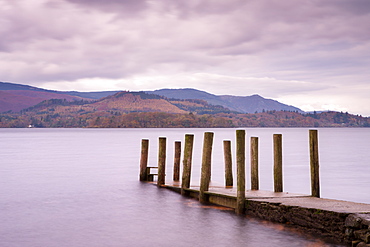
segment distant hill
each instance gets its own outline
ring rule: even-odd
[[[65,99],[69,101],[80,100],[84,98],[74,96],[66,95],[50,92],[39,90],[23,90],[19,89],[17,90],[8,90],[0,91],[0,112],[4,112],[11,111],[17,112],[23,109],[30,107],[39,103],[45,100],[52,99]]]
[[[220,112],[225,112],[228,108],[230,112],[251,113],[275,110],[296,111],[303,113],[303,111],[293,106],[286,105],[274,100],[264,98],[258,95],[247,96],[215,95],[199,90],[187,88],[188,89],[163,89],[152,91],[145,91],[145,93],[159,95],[172,100],[173,104],[186,111],[202,114]],[[48,90],[31,86],[4,82],[0,82],[0,112],[12,111],[16,112],[34,105],[48,99],[66,99],[67,101],[82,100],[96,100],[116,94],[121,91],[77,92],[79,91],[64,91]],[[180,100],[189,100],[193,100],[192,106],[188,101],[185,103]],[[201,100],[199,105],[197,105],[196,100]],[[209,104],[206,108],[204,103]],[[217,106],[220,109],[216,110]]]
[[[278,111],[297,111],[301,113],[305,112],[296,107],[284,104],[274,100],[264,98],[258,95],[246,96],[239,96],[223,95],[219,96],[208,93],[200,90],[192,89],[186,88],[188,89],[163,89],[152,91],[144,91],[147,93],[155,94],[170,98],[185,99],[201,99],[206,101],[210,104],[222,106],[231,110],[243,113],[251,113],[267,111],[275,110]]]
[[[87,92],[69,91],[59,91],[58,93],[67,95],[74,96],[91,99],[101,99],[101,98],[109,96],[119,92],[121,91],[103,91]]]
[[[88,92],[68,91],[63,91],[49,90],[31,86],[19,84],[4,82],[0,82],[0,91],[15,90],[39,91],[65,95],[81,97],[81,98],[94,99],[100,99],[100,98],[115,94],[116,93],[121,91],[102,91]]]
[[[235,110],[245,113],[251,113],[267,111],[275,110],[278,111],[296,111],[300,113],[305,112],[296,107],[289,105],[284,104],[279,102],[275,100],[269,99],[264,98],[258,95],[246,96],[236,96],[224,95],[219,97],[229,104],[231,104]]]
[[[152,94],[148,94],[144,92],[133,92],[124,91],[93,101],[79,100],[81,101],[70,101],[59,99],[52,99],[43,101],[38,104],[23,110],[22,113],[31,113],[42,114],[47,112],[54,115],[57,111],[59,115],[73,115],[78,116],[94,112],[99,112],[100,115],[121,114],[136,112],[160,112],[182,114],[187,114],[191,113],[203,115],[204,114],[231,113],[229,109],[219,106],[210,105],[205,100],[187,100],[169,99],[162,96]]]
[[[121,113],[138,112],[155,112],[178,113],[187,113],[186,111],[181,109],[162,97],[157,95],[151,95],[143,93],[137,92],[129,92],[123,91],[107,97],[101,99],[91,104],[95,109],[103,111],[113,111]]]
[[[179,90],[184,93],[182,97],[189,97],[190,99],[176,99],[176,94],[164,96],[142,92],[136,92],[122,91],[96,100],[66,94],[54,91],[25,86],[2,84],[7,90],[0,90],[0,109],[10,108],[16,110],[0,113],[0,127],[22,128],[30,126],[34,127],[61,128],[77,127],[122,128],[180,128],[185,127],[189,128],[244,127],[370,127],[370,119],[341,112],[303,113],[286,108],[282,110],[267,110],[268,107],[282,107],[281,103],[271,100],[265,99],[257,95],[247,97],[227,96],[217,96],[197,90]],[[233,104],[233,109],[246,110],[250,107],[254,110],[262,109],[261,113],[250,113],[246,114],[231,110],[218,103]],[[210,100],[200,99],[191,99],[194,94]],[[21,109],[28,104],[32,106]],[[209,101],[215,103],[210,105]],[[167,92],[175,93],[171,90]]]
[[[149,95],[142,92],[138,93],[122,92],[93,102],[89,101],[68,101],[64,99],[52,99],[44,101],[19,113],[0,113],[0,128],[24,128],[30,126],[40,128],[83,128],[87,127],[102,128],[199,128],[274,127],[370,127],[370,119],[345,113],[329,112],[306,114],[288,111],[266,111],[262,113],[246,114],[221,112],[213,114],[200,114],[186,111],[174,105],[172,101],[157,95]],[[181,107],[197,107],[201,109],[202,102],[198,100],[184,100]],[[208,105],[209,112],[218,112],[221,108],[216,108],[212,105]]]
[[[223,105],[224,101],[217,96],[206,92],[204,91],[197,90],[195,89],[187,88],[185,89],[163,89],[152,91],[144,91],[147,93],[160,95],[168,98],[181,99],[201,99],[206,101],[210,104],[217,105]]]
[[[0,128],[7,128],[43,127],[52,128],[82,128],[86,127],[113,128],[217,128],[252,127],[370,127],[370,118],[339,112],[321,112],[305,113],[298,108],[256,95],[248,96],[215,95],[194,89],[165,89],[144,92],[116,91],[94,92],[70,92],[56,91],[18,84],[0,82]]]
[[[45,100],[52,99],[65,99],[69,101],[80,100],[84,100],[99,99],[118,92],[119,91],[92,92],[78,92],[72,91],[66,92],[62,91],[48,90],[31,86],[18,84],[4,82],[0,82],[0,112],[4,112],[11,111],[17,112],[21,110],[35,105]]]
[[[3,82],[0,82],[0,90],[25,90],[38,91],[42,91],[47,92],[45,91],[50,91],[52,90],[47,90],[39,88],[26,85]]]

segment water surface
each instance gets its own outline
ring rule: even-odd
[[[212,181],[223,184],[223,161],[222,140],[226,139],[235,140],[235,129],[50,129],[0,129],[1,140],[0,187],[0,246],[8,247],[59,246],[79,247],[86,246],[170,246],[324,246],[322,242],[282,225],[236,216],[232,211],[203,206],[193,199],[185,198],[173,192],[157,188],[152,185],[138,182],[140,143],[142,138],[150,138],[150,164],[156,165],[158,136],[166,136],[168,140],[167,178],[172,178],[173,144],[175,140],[183,140],[185,133],[195,133],[195,140],[192,181],[198,182],[199,178],[202,141],[204,131],[215,131],[215,136],[212,169]],[[369,129],[319,129],[319,138],[322,197],[370,203],[368,192],[370,188],[370,167],[369,163],[370,135]],[[272,190],[272,133],[283,133],[284,173],[284,191],[309,194],[308,129],[247,129],[247,140],[251,136],[258,136],[260,140],[260,173],[261,189]]]

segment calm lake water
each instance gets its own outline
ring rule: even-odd
[[[156,165],[158,136],[167,136],[167,178],[172,178],[173,151],[173,142],[177,140],[183,141],[185,133],[195,134],[193,162],[193,182],[198,184],[199,180],[203,132],[212,130],[215,134],[212,169],[212,181],[223,185],[224,177],[222,141],[226,139],[235,140],[235,129],[0,129],[0,175],[0,247],[75,247],[174,246],[331,246],[289,227],[235,215],[232,211],[202,206],[195,200],[183,197],[176,193],[147,184],[138,182],[141,138],[150,138],[150,165]],[[321,188],[322,197],[367,203],[370,203],[370,129],[319,129]],[[310,194],[308,135],[308,129],[257,129],[247,129],[247,141],[252,136],[258,136],[260,140],[260,187],[264,190],[272,190],[272,134],[277,133],[283,134],[283,153],[284,191]],[[248,150],[246,163],[249,164]]]

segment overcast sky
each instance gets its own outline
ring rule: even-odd
[[[245,96],[256,94],[298,107],[304,110],[335,110],[370,116],[370,0],[176,0],[0,0],[0,81],[24,84],[58,90],[96,91],[101,90],[148,90],[164,88],[194,88],[219,95],[227,94]]]

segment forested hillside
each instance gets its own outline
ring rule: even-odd
[[[183,113],[147,112],[139,112],[121,113],[117,111],[109,110],[99,110],[95,108],[86,109],[86,105],[72,104],[66,101],[67,106],[63,107],[59,105],[56,107],[50,106],[41,110],[33,110],[15,114],[0,114],[0,127],[17,127],[22,128],[30,126],[37,127],[78,128],[88,128],[92,127],[99,128],[201,128],[263,127],[370,127],[370,118],[338,112],[328,112],[309,114],[302,114],[297,112],[277,111],[273,111],[251,114],[225,113],[209,114]],[[73,107],[74,111],[70,111]],[[69,109],[68,111],[62,109]]]
[[[91,127],[114,128],[158,128],[162,127],[171,128],[187,128],[236,127],[370,127],[370,118],[339,112],[303,113],[297,110],[293,111],[286,110],[280,111],[261,108],[261,112],[251,113],[243,113],[231,110],[220,105],[210,104],[206,99],[179,99],[141,92],[122,91],[96,100],[66,95],[71,98],[56,98],[48,99],[18,112],[11,111],[0,113],[0,127],[30,127],[87,128]],[[0,90],[5,95],[9,92],[15,91],[30,101],[39,96],[45,94],[45,97],[59,96],[60,94],[30,87],[27,91],[24,87],[2,84],[12,90]],[[274,105],[277,101],[270,101],[258,96],[251,96],[252,98],[235,97],[228,97],[230,101],[234,101],[234,105],[246,107],[261,107],[260,103],[254,106],[246,102],[255,97],[252,102],[262,102],[262,106],[267,104]],[[199,92],[206,98],[216,99],[211,95],[204,92]],[[15,104],[14,97],[13,101],[9,100],[9,104]],[[188,93],[193,90],[184,90]]]
[[[144,94],[148,95],[156,95],[152,97],[162,96],[162,98],[173,102],[171,103],[186,111],[199,112],[213,114],[217,112],[225,112],[225,109],[235,112],[246,113],[252,113],[275,110],[279,111],[283,110],[288,111],[297,111],[303,113],[303,111],[296,107],[284,104],[274,100],[264,98],[258,95],[246,96],[239,96],[225,95],[221,96],[212,94],[204,91],[188,88],[184,89],[162,89],[153,91],[139,92],[131,92],[134,94],[143,96]],[[66,99],[67,101],[94,100],[99,100],[105,97],[109,97],[121,91],[104,91],[92,92],[62,91],[50,90],[19,84],[4,82],[0,82],[0,112],[18,112],[23,109],[31,107],[45,100],[52,99]],[[138,105],[133,108],[140,108]],[[155,109],[160,111],[162,109]]]

